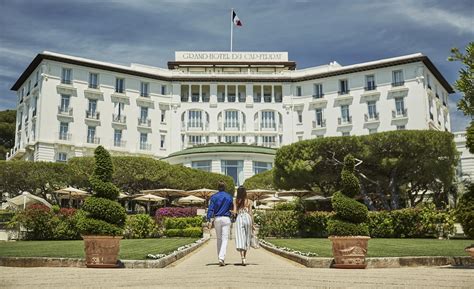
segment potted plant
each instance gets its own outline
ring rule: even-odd
[[[328,228],[329,238],[332,242],[332,249],[335,261],[334,267],[339,268],[366,268],[365,259],[368,247],[369,233],[367,222],[368,218],[368,210],[366,206],[353,199],[354,196],[360,192],[360,184],[358,179],[354,174],[356,159],[350,154],[344,158],[344,165],[341,174],[342,190],[334,194],[332,198],[332,205],[335,212],[334,216],[328,221]]]
[[[126,218],[126,210],[116,201],[119,194],[119,190],[112,182],[113,167],[110,155],[102,146],[98,146],[94,151],[95,159],[95,166],[94,171],[89,180],[94,195],[86,199],[79,213],[78,227],[84,240],[86,259],[86,266],[96,268],[112,268],[117,267],[117,258],[119,250]]]

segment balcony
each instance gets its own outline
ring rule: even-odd
[[[70,80],[61,80],[61,83],[56,86],[56,87],[58,94],[65,94],[77,96],[77,90],[73,85],[72,81]]]
[[[72,80],[68,79],[61,79],[61,84],[72,85]]]
[[[91,120],[99,120],[100,118],[100,113],[96,111],[94,111],[86,110],[86,119]]]
[[[224,122],[223,127],[225,132],[226,131],[244,131],[245,129],[245,124],[243,124],[232,122]],[[219,127],[221,127],[221,125],[223,124],[219,123]]]
[[[339,91],[337,96],[334,99],[335,104],[338,105],[349,105],[351,104],[353,100],[353,97],[350,93],[349,95],[349,90],[345,91]]]
[[[98,89],[99,87],[97,84],[89,83],[88,88],[94,89]]]
[[[151,119],[149,118],[138,118],[138,126],[140,127],[147,128],[151,128]]]
[[[348,95],[350,91],[351,90],[340,90],[342,91],[338,91],[338,95]]]
[[[199,122],[200,121],[196,121],[192,122],[182,122],[182,130],[184,131],[188,130],[189,131],[201,131],[208,130],[209,128],[209,123]]]
[[[404,86],[404,81],[400,81],[396,82],[392,82],[392,87],[397,87]]]
[[[140,92],[140,97],[149,98],[150,96],[148,92]]]
[[[89,84],[88,88],[84,90],[84,96],[89,99],[98,100],[102,100],[103,96],[103,92],[99,90],[99,86],[97,85],[95,85]]]
[[[121,114],[120,115],[116,114],[113,114],[112,117],[112,122],[115,123],[122,124],[126,124],[126,116]]]
[[[376,114],[366,114],[364,115],[365,121],[366,123],[370,123],[379,122],[379,113],[374,113]]]
[[[64,107],[58,106],[58,117],[71,118],[73,117],[73,108],[71,107]]]
[[[323,94],[319,94],[321,95],[312,95],[312,98],[309,103],[310,109],[321,108],[322,108],[326,107],[327,103],[327,99],[326,98],[325,99]]]
[[[352,116],[350,116],[346,118],[338,118],[338,126],[348,126],[352,125]]]
[[[408,109],[403,109],[405,110],[392,110],[392,118],[395,119],[404,119],[408,117],[407,110]]]
[[[90,144],[100,144],[100,138],[93,136],[88,136],[86,140],[87,143]]]
[[[113,102],[122,102],[128,104],[130,100],[128,95],[125,92],[125,90],[116,90],[115,92],[111,94],[111,98]]]
[[[139,149],[145,151],[151,151],[151,144],[147,143],[145,143],[141,142],[139,145]]]
[[[70,141],[72,136],[70,133],[65,132],[61,132],[60,134],[59,132],[58,139],[61,140],[66,141]]]
[[[272,123],[261,123],[260,126],[257,125],[259,124],[256,124],[256,130],[258,130],[258,128],[260,128],[261,131],[275,131],[276,129],[276,123],[274,122]]]
[[[114,147],[116,147],[125,148],[126,146],[126,141],[118,140],[114,140]]]
[[[322,120],[318,122],[319,121],[312,121],[312,126],[313,130],[318,130],[327,128],[326,127],[326,119],[322,119]]]
[[[261,143],[262,146],[267,147],[274,148],[278,146],[279,145],[275,142],[265,142]]]
[[[372,91],[376,90],[377,86],[374,84],[370,85],[369,85],[365,87],[364,88],[365,91]]]

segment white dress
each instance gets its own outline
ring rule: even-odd
[[[236,248],[238,250],[247,250],[250,248],[250,244],[252,229],[252,219],[249,213],[248,207],[244,207],[239,209],[237,217],[235,222],[236,238],[235,236]]]

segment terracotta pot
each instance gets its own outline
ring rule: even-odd
[[[471,248],[466,248],[465,251],[470,255],[473,260],[474,258],[474,247],[469,247]]]
[[[120,247],[120,241],[122,238],[122,236],[101,236],[90,235],[86,236],[82,236],[84,242],[85,248],[86,262],[86,266],[90,268],[114,268],[118,267],[117,260],[118,255]]]
[[[364,262],[367,254],[368,246],[368,240],[371,238],[367,236],[330,236],[329,238],[332,242],[332,249],[335,262],[333,267],[337,268],[358,269],[363,269],[368,265]]]

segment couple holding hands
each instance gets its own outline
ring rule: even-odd
[[[209,230],[214,223],[217,240],[217,249],[219,266],[225,266],[225,258],[232,220],[235,216],[235,236],[236,248],[240,253],[242,265],[246,266],[246,254],[250,247],[259,247],[253,233],[255,228],[253,220],[252,207],[252,201],[248,200],[246,190],[243,186],[238,187],[235,202],[229,193],[225,192],[226,188],[224,182],[218,182],[218,193],[214,194],[210,199],[207,216]]]

